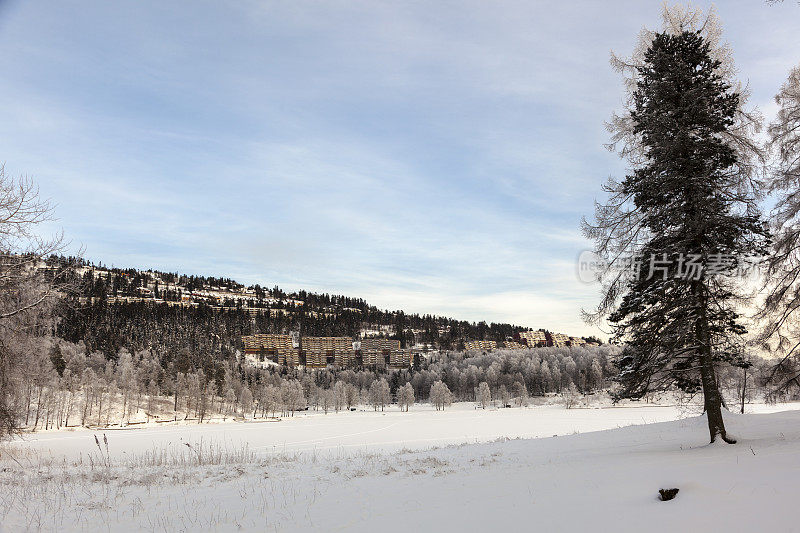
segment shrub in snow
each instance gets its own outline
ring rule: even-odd
[[[659,492],[661,501],[668,501],[675,498],[680,489],[677,488],[673,488],[669,489],[660,489]]]

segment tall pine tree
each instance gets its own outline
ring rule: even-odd
[[[726,435],[721,409],[723,402],[716,376],[716,368],[722,364],[743,364],[740,339],[745,332],[734,309],[738,301],[735,275],[744,259],[764,253],[768,235],[751,196],[740,188],[740,169],[737,153],[725,140],[725,133],[733,126],[739,98],[720,72],[721,62],[712,58],[709,46],[699,32],[685,31],[677,34],[657,33],[644,56],[644,63],[639,67],[631,114],[634,133],[643,148],[643,157],[621,184],[621,194],[632,201],[637,227],[632,240],[620,250],[636,253],[638,258],[621,288],[621,301],[609,318],[615,329],[615,337],[627,344],[619,362],[619,397],[636,398],[654,390],[666,390],[675,386],[691,392],[702,390],[712,443],[719,437],[728,442],[736,442]],[[598,207],[599,223],[613,221],[613,206]]]

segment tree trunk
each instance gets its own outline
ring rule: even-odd
[[[737,440],[727,437],[721,410],[722,406],[722,400],[716,379],[711,354],[704,349],[700,356],[700,363],[701,379],[704,396],[704,407],[708,421],[711,443],[715,442],[718,436],[725,442],[729,444],[734,444]]]
[[[34,430],[38,425],[38,424],[40,413],[41,399],[42,393],[42,389],[41,385],[38,389],[37,401],[37,405],[34,424]]]
[[[741,414],[744,414],[746,394],[747,378],[747,369],[745,366],[743,369],[743,380],[741,392],[741,411],[740,409]]]
[[[712,355],[711,338],[707,317],[708,301],[707,293],[702,281],[693,282],[693,292],[697,298],[699,315],[696,325],[696,334],[699,347],[699,356],[701,380],[704,397],[704,409],[707,417],[710,435],[710,442],[714,443],[718,435],[725,442],[729,444],[735,444],[736,440],[727,437],[721,410],[723,402],[716,378]]]

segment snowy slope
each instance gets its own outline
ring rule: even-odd
[[[5,531],[35,530],[188,531],[208,530],[239,531],[477,531],[501,528],[532,531],[696,531],[700,529],[738,531],[800,531],[793,509],[800,478],[800,411],[770,414],[727,415],[729,430],[741,440],[736,446],[707,445],[707,431],[703,417],[558,437],[451,446],[433,450],[404,451],[339,449],[328,453],[306,452],[229,457],[226,464],[194,464],[172,460],[173,465],[143,464],[141,459],[106,457],[102,451],[81,458],[82,465],[27,456],[15,447],[23,467],[6,460],[1,463],[0,519]],[[669,503],[656,500],[658,488],[680,487],[678,497]],[[110,448],[118,437],[112,434]]]

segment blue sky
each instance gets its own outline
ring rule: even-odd
[[[575,259],[588,246],[579,233],[580,216],[590,214],[604,178],[625,173],[620,160],[602,147],[607,138],[603,123],[620,104],[623,85],[608,64],[609,51],[630,52],[641,26],[658,27],[661,2],[523,2],[253,1],[97,2],[0,0],[0,159],[11,174],[30,174],[57,205],[57,225],[88,259],[112,265],[227,276],[246,282],[359,296],[380,307],[586,334],[597,331],[581,322],[579,310],[597,303],[598,288],[577,281]],[[752,86],[752,100],[769,118],[775,111],[770,99],[800,57],[800,8],[792,1],[775,7],[753,0],[717,5],[742,76]]]

